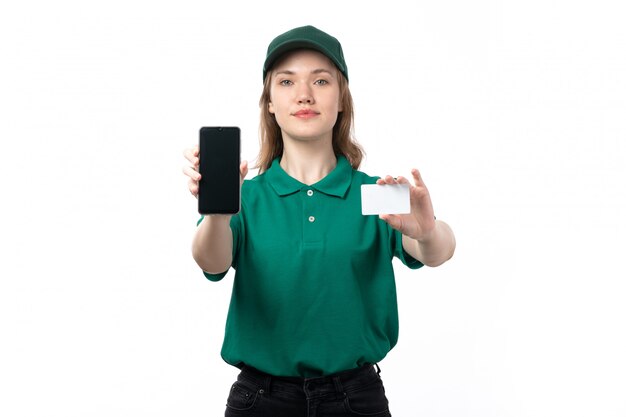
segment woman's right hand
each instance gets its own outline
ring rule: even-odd
[[[201,177],[199,170],[199,146],[196,145],[191,148],[185,149],[183,154],[189,163],[190,164],[183,167],[183,173],[189,177],[188,184],[188,189],[193,196],[197,198],[198,192],[198,184]],[[240,165],[240,171],[241,183],[248,173],[248,165],[247,161],[242,161]]]

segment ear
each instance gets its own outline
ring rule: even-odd
[[[274,114],[275,113],[272,102],[270,101],[268,104],[268,110],[270,114]]]

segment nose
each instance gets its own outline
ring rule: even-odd
[[[311,88],[308,85],[304,84],[299,88],[298,93],[298,103],[301,104],[313,104],[314,100]]]

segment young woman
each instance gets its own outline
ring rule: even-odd
[[[441,265],[451,257],[455,248],[454,234],[444,222],[435,219],[429,193],[417,169],[412,170],[413,183],[410,187],[411,214],[400,215],[362,216],[361,211],[361,184],[410,183],[405,177],[371,177],[357,170],[364,154],[352,135],[353,112],[347,70],[340,43],[335,38],[309,25],[282,34],[270,43],[263,71],[264,86],[261,98],[261,147],[258,160],[259,176],[242,182],[242,201],[240,214],[202,217],[192,244],[193,257],[210,281],[221,280],[232,265],[236,272],[221,355],[225,361],[242,369],[228,397],[226,416],[390,416],[389,409],[377,364],[395,346],[398,335],[398,316],[392,259],[397,257],[410,268]],[[192,195],[198,196],[198,147],[184,151],[190,165],[184,168]],[[241,164],[242,180],[248,172],[247,162]]]

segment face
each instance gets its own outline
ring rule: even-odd
[[[281,129],[284,140],[307,141],[320,140],[332,142],[332,131],[337,119],[338,113],[342,111],[339,100],[340,93],[336,67],[327,57],[320,53],[310,50],[299,50],[288,54],[275,65],[271,73],[269,113],[273,113]]]

